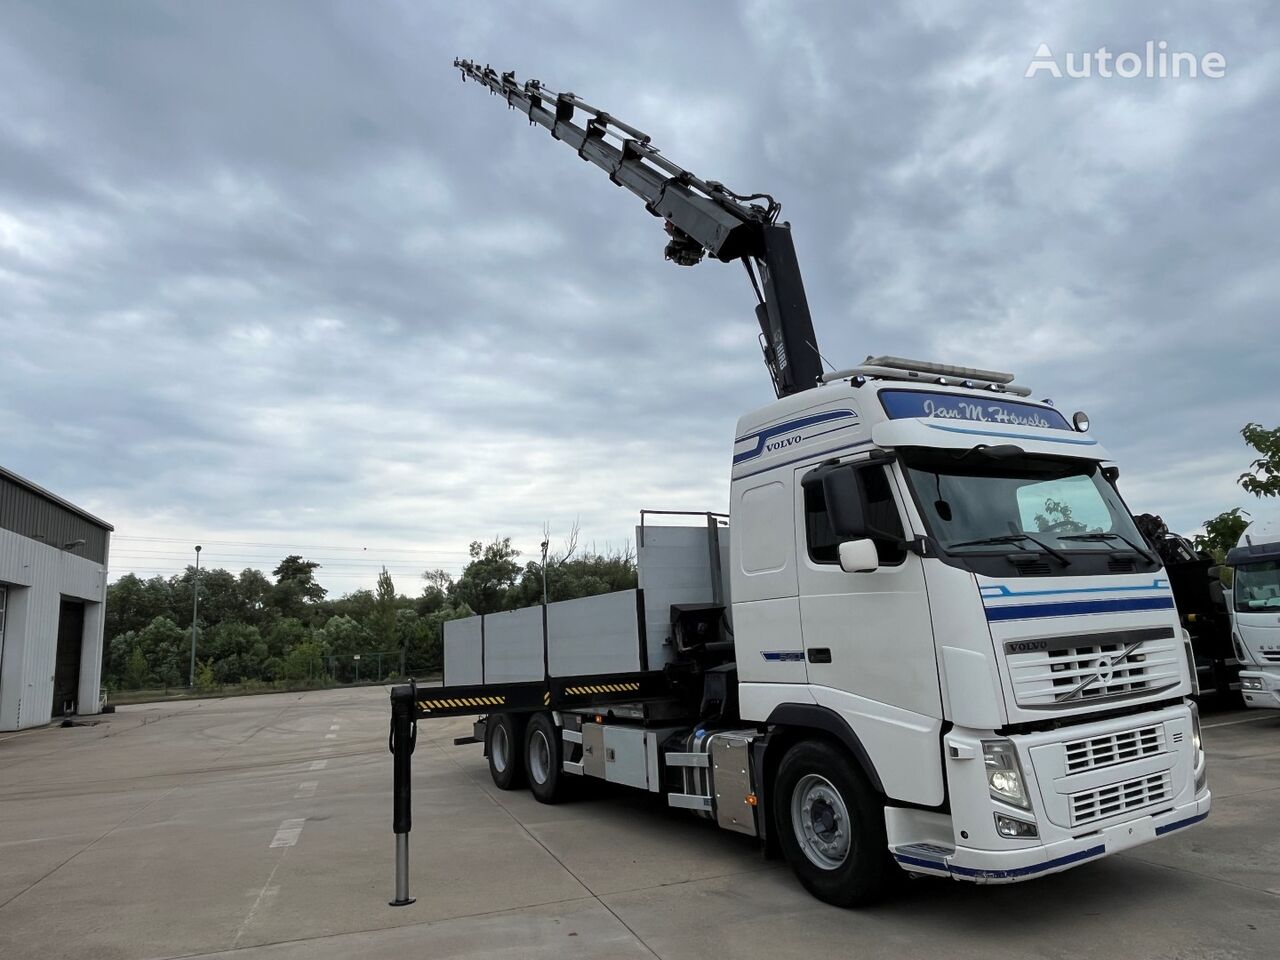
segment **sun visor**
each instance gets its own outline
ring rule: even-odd
[[[873,427],[872,438],[876,446],[887,448],[910,447],[940,448],[962,450],[981,445],[1014,444],[1030,453],[1063,457],[1074,457],[1096,461],[1109,461],[1111,457],[1097,440],[1086,434],[1054,428],[1041,428],[1022,425],[963,420],[941,420],[932,418],[910,418],[881,422]]]

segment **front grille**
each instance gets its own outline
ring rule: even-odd
[[[1126,557],[1110,557],[1108,563],[1108,570],[1113,573],[1124,572],[1132,572],[1137,569],[1134,559]]]
[[[1274,663],[1280,663],[1280,651],[1262,651],[1261,655],[1264,660]]]
[[[1141,628],[1107,633],[1006,641],[1005,651],[1017,702],[1021,706],[1067,708],[1085,703],[1145,696],[1177,685],[1181,681],[1184,659],[1181,644],[1170,628]]]
[[[1163,752],[1165,748],[1164,729],[1163,724],[1069,742],[1065,744],[1067,773],[1076,773],[1138,759]]]
[[[1103,664],[1109,664],[1127,648],[1123,643],[1103,643],[1095,645],[1076,647],[1050,652],[1049,657],[1052,684],[1058,699],[1089,699],[1142,690],[1149,684],[1146,674],[1146,656],[1141,646],[1122,661],[1103,671]],[[1094,675],[1098,678],[1080,688],[1081,683]]]
[[[1171,773],[1165,771],[1069,795],[1071,826],[1076,826],[1110,818],[1126,812],[1140,809],[1168,800],[1171,795]]]

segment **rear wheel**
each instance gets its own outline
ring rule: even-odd
[[[549,714],[539,712],[530,719],[523,739],[525,744],[524,757],[530,791],[538,801],[549,804],[559,802],[564,796],[566,787],[562,764],[562,741],[558,731]]]
[[[794,745],[783,758],[774,783],[774,823],[781,848],[800,882],[817,898],[834,905],[847,907],[868,903],[882,896],[896,868],[889,860],[885,830],[883,804],[847,755],[825,741],[807,741]]]
[[[525,779],[523,744],[523,719],[513,714],[493,714],[487,718],[485,743],[491,777],[495,785],[501,790],[514,790],[524,785]]]

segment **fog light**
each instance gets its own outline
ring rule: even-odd
[[[1259,690],[1263,689],[1263,686],[1261,678],[1249,677],[1242,677],[1241,680],[1243,688],[1251,690]]]
[[[1024,821],[996,813],[994,817],[997,831],[999,835],[1006,838],[1023,839],[1038,837],[1038,829],[1036,824]]]

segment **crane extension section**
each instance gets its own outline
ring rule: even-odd
[[[743,261],[759,301],[756,311],[765,361],[778,397],[813,388],[823,371],[789,224],[777,221],[782,206],[767,194],[740,195],[716,181],[705,181],[668,160],[651,144],[649,136],[568,92],[555,92],[533,79],[518,84],[513,72],[501,73],[467,60],[453,61],[464,77],[482,84],[577,152],[578,156],[606,171],[611,181],[640,197],[649,213],[664,219],[670,238],[664,254],[677,265],[694,266],[707,254],[724,262]],[[587,118],[584,126],[574,122],[579,115]]]

